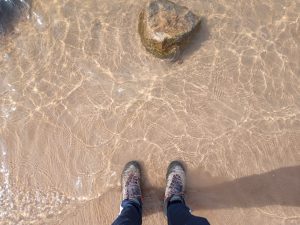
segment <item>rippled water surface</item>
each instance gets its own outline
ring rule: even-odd
[[[187,200],[195,214],[207,217],[212,224],[249,225],[263,224],[282,225],[300,225],[300,47],[300,2],[296,0],[270,0],[266,1],[246,0],[227,1],[217,0],[176,0],[203,17],[202,28],[190,47],[183,53],[180,62],[162,61],[147,53],[141,44],[137,31],[138,14],[147,1],[119,0],[83,0],[43,1],[35,0],[33,4],[31,18],[20,22],[14,35],[0,45],[0,224],[110,224],[118,213],[120,197],[120,172],[127,160],[136,159],[142,162],[145,176],[144,207],[144,224],[166,224],[161,209],[166,167],[172,159],[181,159],[185,161],[189,170]]]

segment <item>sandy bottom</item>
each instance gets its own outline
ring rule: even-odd
[[[120,172],[127,161],[134,159],[142,162],[144,173],[144,224],[167,224],[161,211],[166,169],[171,160],[178,159],[185,161],[188,169],[187,202],[194,214],[207,217],[211,224],[227,225],[300,225],[300,16],[300,3],[293,0],[268,1],[244,0],[231,1],[213,0],[203,0],[175,1],[190,8],[203,17],[202,28],[191,45],[182,55],[181,64],[160,60],[147,53],[141,44],[137,31],[137,17],[146,1],[120,0],[95,0],[45,1],[35,0],[33,6],[31,18],[20,23],[14,35],[0,44],[0,224],[71,224],[111,224],[118,213],[120,200]]]

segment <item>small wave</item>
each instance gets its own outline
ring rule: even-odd
[[[0,184],[0,224],[29,224],[48,219],[51,219],[53,216],[61,214],[65,209],[71,202],[70,198],[55,190],[51,190],[43,191],[35,189],[36,190],[15,190],[10,182],[10,172],[8,164],[8,150],[4,142],[0,138],[0,173],[2,180]]]

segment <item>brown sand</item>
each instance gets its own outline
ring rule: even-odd
[[[300,224],[300,23],[300,2],[292,0],[268,1],[244,0],[231,1],[205,0],[175,1],[192,9],[204,18],[202,29],[192,45],[183,53],[183,63],[171,63],[157,59],[145,51],[140,42],[137,30],[138,13],[147,1],[119,0],[98,0],[42,1],[36,0],[31,21],[21,22],[14,37],[1,47],[0,62],[0,224],[59,224],[63,225],[96,224],[111,224],[119,209],[120,193],[119,174],[127,160],[135,159],[142,162],[145,176],[144,224],[166,224],[161,209],[166,167],[171,160],[180,159],[186,162],[188,169],[188,182],[187,201],[194,213],[208,218],[212,225],[254,225],[258,224],[287,225]]]

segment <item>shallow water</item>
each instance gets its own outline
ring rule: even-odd
[[[1,44],[0,67],[0,224],[110,224],[118,213],[120,197],[120,171],[128,160],[135,159],[142,162],[145,176],[144,207],[144,224],[166,224],[161,208],[166,167],[172,159],[184,160],[188,168],[188,182],[187,201],[196,215],[206,216],[212,224],[249,225],[255,224],[292,225],[300,224],[300,55],[300,2],[291,0],[265,1],[245,0],[231,1],[203,0],[175,1],[190,8],[204,18],[202,28],[190,47],[182,55],[182,63],[173,63],[156,59],[144,50],[137,33],[137,17],[146,1],[121,0],[117,1],[100,0],[37,1],[33,5],[31,19],[19,23],[16,34]]]

